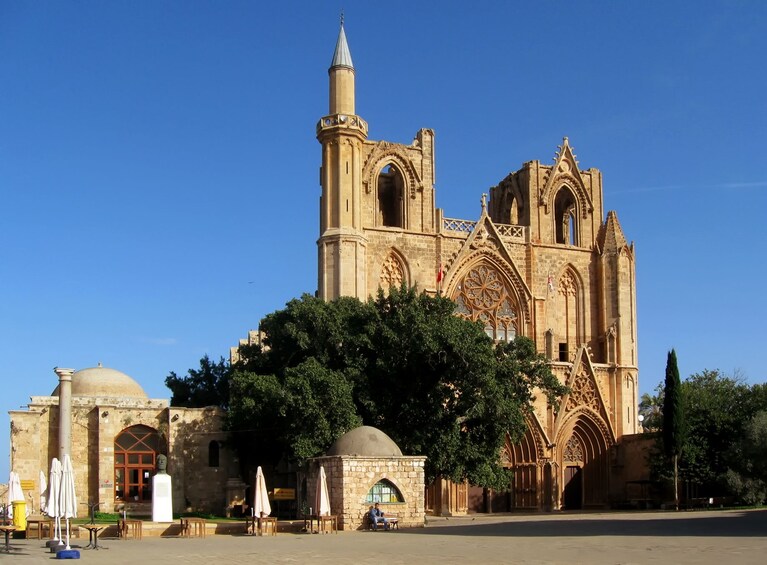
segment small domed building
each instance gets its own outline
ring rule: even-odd
[[[123,372],[100,365],[75,371],[65,370],[68,392],[62,393],[64,382],[58,369],[60,383],[49,396],[32,396],[26,410],[11,411],[11,460],[13,470],[29,483],[33,480],[38,494],[40,470],[47,476],[53,456],[61,458],[63,442],[67,444],[72,460],[81,515],[87,515],[87,504],[99,503],[98,510],[105,512],[126,511],[135,515],[151,515],[152,479],[156,471],[157,458],[160,454],[168,456],[168,472],[172,478],[173,512],[190,509],[220,513],[226,508],[228,479],[238,475],[234,454],[223,444],[226,434],[222,429],[222,414],[219,408],[171,408],[167,399],[151,399],[135,380]],[[62,437],[62,416],[68,423]],[[62,407],[69,408],[69,419]]]
[[[379,429],[368,426],[361,426],[350,431],[340,437],[333,443],[324,456],[311,459],[307,479],[308,501],[314,500],[320,465],[325,468],[332,514],[338,516],[338,528],[342,530],[355,530],[364,528],[368,508],[377,501],[387,516],[397,516],[400,525],[407,527],[423,527],[425,519],[425,485],[424,470],[425,456],[404,456],[394,441]]]

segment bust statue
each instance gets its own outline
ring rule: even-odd
[[[161,454],[157,456],[156,461],[158,474],[167,474],[167,456]]]

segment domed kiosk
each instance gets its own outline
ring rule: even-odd
[[[347,455],[373,457],[402,457],[402,453],[400,449],[390,437],[380,430],[374,427],[368,426],[361,426],[348,432],[337,439],[326,452],[326,456],[340,455],[338,456]]]
[[[393,440],[376,427],[360,426],[339,437],[322,457],[313,458],[310,462],[307,480],[308,501],[314,500],[317,480],[320,466],[324,467],[330,495],[331,513],[338,517],[338,528],[344,530],[356,530],[365,528],[367,509],[377,501],[387,516],[397,516],[400,525],[404,527],[423,527],[425,518],[424,483],[424,456],[405,456]]]

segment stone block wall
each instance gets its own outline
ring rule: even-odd
[[[173,500],[173,508],[175,512],[190,510],[207,512],[224,515],[228,506],[227,495],[227,484],[230,478],[237,478],[239,475],[234,452],[227,444],[228,433],[222,430],[223,412],[217,407],[197,408],[181,408],[173,407],[168,410],[169,456],[168,473],[172,476]],[[210,442],[218,442],[218,465],[209,460]]]
[[[307,478],[308,506],[314,506],[319,466],[323,465],[327,477],[331,506],[331,513],[338,516],[339,530],[357,530],[363,528],[365,523],[365,515],[371,503],[366,501],[368,492],[378,481],[385,479],[392,483],[399,491],[404,499],[402,503],[381,504],[382,510],[388,515],[397,515],[401,527],[423,527],[425,519],[425,488],[424,469],[425,457],[419,456],[385,457],[386,458],[351,456],[342,455],[314,458],[311,462]]]
[[[215,408],[194,409],[169,407],[166,399],[109,398],[105,397],[73,397],[72,402],[72,430],[71,453],[75,476],[75,486],[78,499],[81,503],[100,502],[99,510],[109,512],[122,509],[124,503],[115,500],[114,469],[114,439],[125,429],[138,424],[143,424],[158,431],[168,441],[169,473],[173,480],[173,494],[174,512],[183,511],[188,505],[195,509],[222,514],[226,507],[226,482],[238,474],[234,453],[226,444],[227,433],[222,431],[221,411]],[[27,410],[11,411],[11,467],[24,480],[35,481],[34,509],[39,510],[39,474],[41,469],[48,478],[51,459],[59,456],[58,439],[58,397],[33,396]],[[219,442],[219,465],[209,465],[208,451],[211,440]],[[133,503],[130,508],[135,512],[149,511],[148,503]],[[84,503],[78,511],[79,515],[87,515],[87,508]]]

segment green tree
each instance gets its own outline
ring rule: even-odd
[[[430,297],[409,288],[393,288],[365,304],[349,297],[327,302],[308,296],[288,302],[285,309],[266,316],[261,325],[265,345],[240,348],[242,360],[235,368],[228,422],[235,436],[255,450],[255,442],[274,457],[280,452],[297,461],[323,453],[335,438],[362,422],[383,429],[408,454],[427,455],[427,479],[440,475],[494,488],[508,488],[509,475],[499,464],[499,453],[507,434],[518,440],[525,431],[524,413],[538,387],[553,400],[564,390],[551,373],[544,358],[536,354],[532,341],[521,338],[496,348],[479,325],[454,316],[454,302],[441,297]]]
[[[206,354],[200,361],[200,366],[199,370],[189,368],[187,376],[179,377],[175,372],[171,372],[165,379],[165,384],[171,391],[171,406],[191,407],[220,406],[227,409],[229,402],[229,392],[230,370],[229,363],[222,358],[217,362],[212,362]]]
[[[706,496],[716,496],[726,493],[727,487],[724,475],[728,468],[738,468],[737,455],[733,450],[744,433],[744,426],[753,416],[756,410],[752,389],[739,378],[728,377],[715,370],[705,370],[691,376],[682,383],[687,430],[685,441],[685,453],[682,469],[682,474]]]
[[[752,460],[756,456],[742,440],[750,435],[746,428],[759,410],[767,410],[767,397],[764,384],[749,387],[740,376],[729,377],[716,370],[705,370],[690,376],[681,383],[685,428],[682,457],[679,463],[679,477],[689,485],[689,495],[696,497],[720,496],[744,492],[755,485],[746,482],[751,478]],[[653,475],[657,478],[673,480],[673,471],[663,467],[663,443],[650,460]],[[658,391],[660,397],[664,397],[665,391],[662,386]],[[733,480],[733,473],[738,475],[737,480]]]
[[[756,413],[745,426],[743,435],[734,451],[735,457],[733,462],[736,469],[728,469],[725,475],[727,484],[730,489],[738,498],[740,502],[750,505],[763,504],[767,498],[767,411],[762,410]]]
[[[663,442],[665,454],[673,463],[674,490],[675,508],[679,510],[678,475],[678,468],[679,458],[682,452],[684,444],[684,410],[680,378],[675,350],[673,349],[668,353],[665,378],[663,412]]]
[[[313,357],[302,362],[296,367],[289,367],[280,375],[261,375],[246,371],[235,371],[232,381],[232,398],[231,407],[227,414],[227,425],[245,467],[262,463],[274,465],[283,457],[298,462],[321,453],[341,434],[362,424],[353,402],[350,384],[342,374],[324,367]]]
[[[663,385],[658,385],[655,390],[656,394],[644,393],[641,396],[639,406],[639,413],[643,418],[642,425],[644,430],[648,432],[656,432],[662,430],[663,418]]]

